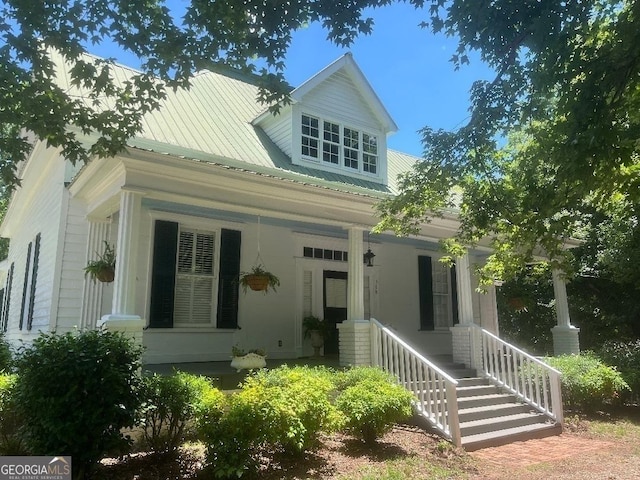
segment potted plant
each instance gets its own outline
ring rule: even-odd
[[[232,348],[232,356],[231,367],[236,369],[238,372],[244,369],[249,369],[264,368],[266,365],[266,354],[264,350],[260,349],[251,349],[246,351],[235,344]]]
[[[262,291],[266,294],[270,288],[276,293],[276,287],[280,286],[280,282],[277,276],[264,269],[263,265],[259,264],[251,268],[250,272],[242,272],[240,275],[240,284],[243,288],[243,292],[246,293],[248,286],[251,290],[258,291]]]
[[[328,334],[328,324],[324,320],[310,314],[303,319],[304,338],[310,338],[312,347],[314,348],[314,356],[316,357],[320,356],[320,349],[324,344],[325,339]]]
[[[93,280],[97,280],[101,282],[108,283],[114,281],[115,271],[116,255],[113,247],[105,240],[104,242],[105,246],[104,252],[102,254],[98,253],[98,258],[95,260],[89,261],[87,265],[84,269],[86,275],[90,275]]]

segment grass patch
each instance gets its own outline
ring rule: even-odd
[[[380,465],[371,465],[361,468],[355,472],[348,475],[337,477],[341,480],[405,480],[450,479],[464,479],[468,478],[468,474],[458,465],[464,462],[461,458],[451,465],[443,465],[432,463],[427,459],[412,455],[407,457],[387,461]]]

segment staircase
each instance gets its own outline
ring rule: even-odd
[[[458,399],[458,413],[461,441],[461,445],[465,450],[470,451],[536,438],[541,438],[561,433],[562,429],[561,425],[554,422],[546,415],[534,409],[526,403],[519,402],[514,394],[506,393],[499,387],[493,384],[487,378],[472,377],[460,379],[456,390]]]
[[[480,377],[475,370],[453,362],[450,356],[438,356],[427,360],[393,333],[372,319],[372,339],[375,364],[394,374],[405,387],[414,393],[418,399],[415,411],[434,429],[457,445],[469,451],[525,440],[559,434],[562,430],[562,407],[560,395],[559,373],[539,361],[480,328],[475,331],[477,344],[482,354]]]

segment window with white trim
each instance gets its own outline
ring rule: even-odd
[[[214,288],[216,284],[215,251],[215,233],[181,227],[179,232],[176,271],[174,313],[174,323],[179,324],[210,324],[214,322]]]
[[[377,175],[379,170],[379,156],[377,136],[360,130],[303,113],[301,117],[301,154],[304,159],[320,162],[326,165],[338,167],[346,171]]]
[[[451,305],[450,294],[450,267],[445,263],[438,261],[433,261],[433,292],[434,314],[434,325],[436,329],[444,329],[449,328],[452,324],[451,314],[450,309]]]

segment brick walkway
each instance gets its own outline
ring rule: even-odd
[[[560,435],[514,443],[502,446],[483,449],[469,453],[474,457],[501,467],[508,465],[515,468],[524,467],[538,463],[560,460],[588,452],[599,451],[614,447],[614,443],[564,434]]]

